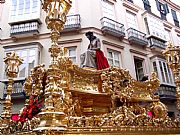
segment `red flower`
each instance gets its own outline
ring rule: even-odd
[[[19,119],[19,115],[17,114],[12,114],[11,119],[14,121],[18,121]]]

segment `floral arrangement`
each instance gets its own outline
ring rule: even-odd
[[[23,123],[22,124],[28,120],[30,120],[34,117],[40,112],[41,112],[42,106],[42,104],[44,100],[45,99],[40,96],[33,96],[33,95],[29,97],[29,100],[26,100],[26,104],[25,104],[24,108],[22,108],[19,115],[12,115],[11,119],[14,121],[19,122]]]

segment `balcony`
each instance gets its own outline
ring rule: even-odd
[[[24,99],[26,97],[25,93],[23,89],[23,85],[25,81],[24,79],[22,80],[16,80],[14,81],[12,95],[11,94],[12,99]],[[4,87],[4,96],[3,97],[5,98],[7,94],[7,85],[8,81],[6,80],[7,81],[3,81],[1,82],[5,84]]]
[[[100,19],[102,26],[102,28],[101,29],[104,35],[109,34],[107,35],[111,35],[117,37],[121,39],[125,37],[125,32],[124,32],[125,30],[124,25],[120,23],[105,17],[104,17]]]
[[[145,46],[148,44],[148,41],[146,37],[146,34],[139,31],[135,29],[131,28],[127,29],[129,43],[133,45],[134,44],[138,45]]]
[[[67,18],[64,28],[62,32],[73,31],[79,30],[81,27],[81,22],[80,15],[78,14],[74,15],[71,15],[67,16]]]
[[[34,22],[27,22],[15,24],[9,24],[11,25],[10,36],[14,38],[27,37],[35,35],[38,35],[39,33],[39,23],[36,21],[32,21]]]
[[[147,33],[148,40],[152,35],[153,38],[156,37],[154,38],[164,41],[168,40],[166,38],[166,33],[164,23],[164,21],[155,15],[147,12],[145,12],[141,15],[143,15],[145,25]]]
[[[148,38],[150,42],[150,47],[154,49],[165,49],[166,48],[166,44],[165,46],[166,41],[160,39],[152,36]]]
[[[161,85],[158,90],[157,93],[159,96],[161,101],[168,101],[166,100],[171,101],[176,101],[176,91],[175,87],[168,86],[164,85]]]

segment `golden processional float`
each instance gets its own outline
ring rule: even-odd
[[[42,0],[43,9],[47,12],[46,22],[48,27],[51,31],[51,36],[52,44],[49,49],[51,60],[49,67],[46,70],[43,64],[39,65],[32,69],[31,75],[27,77],[24,85],[24,89],[28,98],[20,113],[18,121],[11,121],[11,95],[13,87],[13,79],[17,77],[18,71],[18,67],[23,61],[14,53],[12,53],[6,57],[4,61],[6,64],[6,73],[9,79],[7,90],[7,95],[5,99],[3,111],[1,115],[0,128],[0,135],[8,135],[12,134],[17,135],[59,135],[63,134],[67,135],[84,134],[91,134],[96,135],[103,134],[105,135],[114,134],[118,135],[123,134],[143,134],[180,134],[180,119],[172,120],[168,117],[166,106],[160,102],[159,97],[154,95],[160,84],[159,80],[157,78],[156,73],[152,73],[150,79],[144,82],[139,82],[133,79],[127,70],[113,67],[102,70],[95,70],[83,69],[73,64],[71,60],[67,57],[65,57],[66,49],[62,47],[59,47],[57,43],[60,36],[60,32],[63,28],[66,21],[66,16],[71,6],[71,0]],[[175,74],[175,81],[177,85],[177,106],[180,111],[180,81],[179,77],[180,61],[180,48],[173,47],[171,43],[164,53],[167,58],[169,64]]]

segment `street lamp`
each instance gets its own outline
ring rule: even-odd
[[[169,43],[165,51],[163,51],[163,54],[166,58],[168,64],[172,71],[174,75],[176,86],[176,91],[177,103],[177,107],[179,111],[180,114],[180,46],[175,46],[171,43]]]
[[[8,134],[9,130],[6,128],[9,128],[8,124],[9,126],[11,119],[11,108],[12,110],[11,95],[12,93],[14,80],[13,79],[17,77],[19,71],[19,67],[23,62],[23,60],[18,56],[17,56],[15,52],[11,52],[13,53],[8,54],[4,61],[6,65],[6,71],[5,69],[6,75],[8,78],[7,94],[5,100],[3,104],[4,105],[3,108],[3,112],[1,114],[2,122],[1,120],[2,124],[0,128],[1,129],[2,129],[1,133],[6,134],[4,133]]]
[[[71,7],[71,0],[41,0],[42,4],[42,8],[47,14],[45,21],[47,25],[47,28],[51,30],[51,36],[53,40],[57,41],[58,38],[61,30],[63,30],[65,22],[66,22],[66,16]],[[54,37],[54,35],[55,33],[56,36]]]

